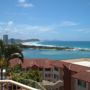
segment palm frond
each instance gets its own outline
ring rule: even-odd
[[[16,58],[19,58],[23,64],[23,54],[21,53],[13,53],[13,55],[12,53],[8,59],[9,60]]]

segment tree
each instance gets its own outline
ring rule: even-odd
[[[42,81],[41,75],[38,69],[32,69],[32,71],[31,69],[29,73],[28,71],[28,74],[29,78],[35,81],[40,82]]]
[[[3,41],[1,39],[0,42],[0,63],[1,75],[1,79],[4,79],[2,78],[3,72],[3,68],[7,68],[9,65],[11,59],[18,58],[22,61],[20,62],[23,62],[23,58],[24,58],[21,50],[18,46],[12,45],[5,45]]]
[[[21,71],[20,73],[20,69],[17,65],[13,68],[12,69],[14,70],[11,70],[12,78],[13,80],[18,81],[23,80],[21,79],[26,80],[35,80],[33,81],[41,82],[42,80],[41,75],[39,71],[40,70],[34,69],[33,69],[29,71]],[[17,68],[18,68],[18,69],[17,70]]]

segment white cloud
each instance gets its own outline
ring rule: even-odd
[[[84,29],[80,28],[82,29],[78,29],[74,30],[82,33],[90,33],[90,28],[82,28]]]
[[[12,34],[19,34],[17,35],[22,34],[24,37],[27,33],[28,35],[31,34],[36,34],[34,33],[38,34],[42,34],[53,33],[57,33],[60,28],[62,27],[73,26],[78,25],[75,23],[70,21],[66,21],[59,23],[61,24],[55,25],[44,26],[34,25],[28,25],[30,24],[26,25],[17,25],[12,21],[8,21],[6,24],[6,21],[3,25],[3,22],[0,26],[2,26],[3,33],[2,31],[2,33],[6,34],[4,33]],[[19,0],[19,2],[25,2],[25,0]]]
[[[41,36],[47,34],[53,33],[54,31],[52,27],[46,26],[32,25],[27,24],[29,25],[17,25],[12,21],[8,21],[8,22],[2,25],[0,25],[0,35],[7,34],[12,37],[18,38],[22,38],[26,37],[27,38],[32,36],[33,38],[36,37]]]
[[[25,0],[18,0],[19,3],[23,3],[27,1]]]
[[[13,25],[13,21],[9,21],[7,24],[10,26]]]
[[[78,25],[78,23],[70,21],[64,21],[60,23],[60,26],[63,27],[74,26]]]
[[[90,33],[90,28],[79,28],[75,25],[79,25],[73,22],[72,23],[70,22],[61,22],[61,24],[54,25],[56,24],[52,25],[45,25],[47,26],[40,25],[42,26],[38,25],[34,25],[26,24],[28,25],[24,24],[23,25],[21,24],[17,24],[19,25],[15,24],[13,21],[9,21],[4,23],[2,22],[1,21],[0,28],[0,35],[6,34],[6,33],[12,37],[17,38],[33,38],[37,37],[38,39],[38,37],[43,38],[41,37],[46,38],[48,38],[50,34],[53,38],[54,35],[58,36],[56,35],[59,35],[61,29],[61,32],[66,29],[61,28],[63,27],[67,27],[65,28],[69,27],[71,29],[69,30],[74,30],[75,32],[82,33]],[[76,27],[72,29],[71,25],[72,26],[76,26]]]
[[[34,7],[35,6],[31,3],[28,3],[27,0],[18,0],[18,6],[26,8],[30,7]]]
[[[48,32],[52,31],[52,28],[47,26],[41,26],[33,25],[35,26],[29,25],[26,27],[28,30],[32,30],[40,32]]]
[[[8,34],[12,29],[13,31],[13,23],[14,25],[13,21],[10,21],[6,22],[1,22],[0,27],[0,32],[2,32],[2,34]]]

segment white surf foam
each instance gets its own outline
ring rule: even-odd
[[[57,47],[53,45],[47,45],[41,44],[38,42],[25,42],[21,44],[24,44],[22,45],[33,46],[31,45],[38,46],[42,46],[53,47]]]
[[[45,44],[42,44],[40,42],[24,42],[24,43],[22,43],[23,45],[31,46],[34,45],[34,46],[45,46],[45,47],[61,47],[61,48],[65,48],[65,46],[45,45]],[[78,47],[75,47],[72,49],[71,50],[75,51],[78,50],[78,51],[90,51],[90,49],[89,48],[78,48]],[[70,48],[70,47],[69,48]],[[72,47],[71,47],[72,48]],[[67,49],[68,50],[68,49]],[[69,50],[70,50],[70,49]]]

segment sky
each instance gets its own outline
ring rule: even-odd
[[[43,40],[56,40],[73,41],[90,41],[90,0],[0,0],[0,37],[1,39],[3,34],[8,34],[9,36],[9,38],[15,38],[26,39],[37,38]]]

